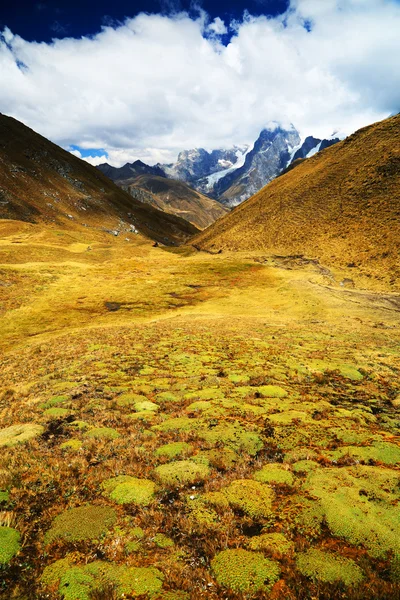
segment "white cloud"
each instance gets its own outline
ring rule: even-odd
[[[166,16],[141,14],[118,25],[104,27],[100,33],[90,38],[54,40],[52,44],[28,42],[6,30],[0,40],[0,111],[16,117],[40,133],[65,147],[104,148],[109,155],[108,162],[119,165],[139,159],[149,163],[173,161],[181,149],[199,146],[210,148],[254,141],[262,127],[274,120],[287,125],[292,121],[302,134],[327,135],[338,129],[347,133],[400,109],[400,70],[397,65],[400,54],[400,3],[396,0],[292,0],[289,12],[277,18],[253,17],[246,13],[242,21],[228,24],[233,35],[228,46],[221,45],[220,36],[227,32],[227,25],[217,17],[211,24],[203,11],[196,20],[183,13]],[[90,157],[89,163],[103,162],[103,157]]]
[[[228,33],[228,30],[224,22],[220,17],[216,17],[212,23],[208,26],[208,30],[209,30],[215,34],[220,36]]]

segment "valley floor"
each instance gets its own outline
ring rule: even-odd
[[[128,241],[105,234],[59,231],[17,222],[0,223],[0,598],[26,600],[56,598],[71,600],[146,598],[169,600],[226,599],[400,599],[400,429],[399,295],[371,288],[357,273],[339,273],[302,257],[274,257],[251,253],[206,254],[189,247],[171,250],[156,247],[136,235]]]

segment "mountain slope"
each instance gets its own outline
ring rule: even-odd
[[[161,210],[182,217],[200,229],[204,229],[226,214],[229,210],[216,201],[192,189],[185,182],[149,175],[141,175],[134,180],[132,184],[128,185],[126,189],[134,198],[152,205]]]
[[[278,126],[275,130],[264,129],[255,143],[253,148],[247,155],[243,166],[227,175],[218,181],[214,187],[214,192],[219,201],[229,206],[235,206],[255,193],[280,173],[287,165],[290,159],[290,149],[300,144],[300,136],[294,128],[290,130],[284,130]]]
[[[57,226],[78,227],[91,227],[101,230],[110,231],[116,235],[120,232],[138,231],[151,238],[164,243],[174,245],[183,241],[198,231],[195,227],[184,220],[137,201],[113,183],[97,169],[60,148],[14,119],[0,114],[0,218],[34,222],[43,221]]]
[[[367,275],[382,279],[395,286],[399,286],[400,270],[399,252],[400,239],[400,116],[396,116],[360,130],[345,140],[302,162],[295,168],[273,181],[254,196],[194,239],[193,244],[202,249],[216,251],[220,249],[241,250],[254,250],[259,249],[278,254],[305,254],[333,265],[357,267]]]

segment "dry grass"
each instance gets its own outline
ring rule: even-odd
[[[399,333],[396,295],[339,286],[347,271],[328,271],[314,263],[279,259],[251,252],[213,255],[183,249],[167,252],[137,237],[129,244],[94,232],[66,231],[14,222],[3,222],[0,250],[1,311],[0,428],[19,423],[38,423],[46,429],[41,436],[12,448],[3,448],[0,459],[2,524],[11,523],[22,535],[22,550],[3,570],[0,598],[35,600],[58,597],[59,583],[42,583],[43,569],[66,556],[78,568],[69,572],[71,583],[88,576],[83,565],[104,561],[109,566],[155,567],[164,577],[160,598],[202,600],[265,598],[265,591],[238,593],[219,585],[210,564],[223,549],[251,549],[250,540],[267,533],[282,534],[291,550],[284,553],[267,546],[262,551],[281,573],[268,597],[274,600],[393,599],[399,597],[399,586],[391,572],[391,554],[377,557],[368,553],[368,546],[333,536],[326,523],[324,501],[309,495],[304,461],[332,473],[355,468],[351,448],[384,443],[383,462],[399,442],[398,416],[391,401],[400,394]],[[74,541],[59,537],[46,546],[45,537],[56,517],[68,509],[88,505],[113,507],[118,519],[99,538]],[[295,559],[312,547],[355,562],[365,575],[361,583],[347,588],[339,581],[330,585],[299,574]],[[282,483],[256,483],[268,487],[269,510],[240,508],[243,498],[235,498],[235,481],[251,479],[269,463],[280,463],[288,475]],[[155,482],[154,498],[148,505],[115,503],[101,483],[120,474]],[[209,476],[190,485],[158,480],[155,468],[170,461],[192,461],[208,467]],[[91,597],[121,597],[121,582],[104,577],[97,588],[92,581]],[[381,478],[397,476],[400,465],[376,461],[368,464]],[[181,441],[186,452],[171,459],[157,452],[160,447]],[[386,488],[380,500],[391,511],[399,504],[399,494]],[[90,430],[115,430],[120,437],[91,437]],[[142,410],[138,396],[159,406],[159,410]],[[374,476],[361,502],[377,502],[369,492]],[[62,409],[59,417],[49,418],[48,408]],[[340,449],[346,453],[334,464]]]

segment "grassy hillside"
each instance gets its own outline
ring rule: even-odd
[[[198,230],[184,220],[143,204],[129,196],[95,168],[55,145],[14,119],[0,114],[0,218],[30,222],[44,222],[53,226],[71,229],[92,228],[98,231],[118,231],[126,237],[131,235],[132,225],[145,235],[160,242],[168,244],[176,244],[185,240]]]
[[[161,210],[181,217],[192,223],[199,229],[204,229],[229,212],[229,210],[216,201],[190,188],[186,183],[151,175],[143,175],[136,178],[129,184],[125,181],[117,181],[119,185],[126,187],[131,194],[138,189],[144,190],[149,193],[142,197],[144,202],[150,203]]]
[[[212,251],[227,250],[256,250],[279,255],[304,255],[341,268],[353,268],[356,276],[372,277],[379,284],[399,287],[400,271],[400,116],[398,115],[360,130],[345,140],[305,161],[272,182],[251,198],[197,237],[193,243],[200,248]]]

